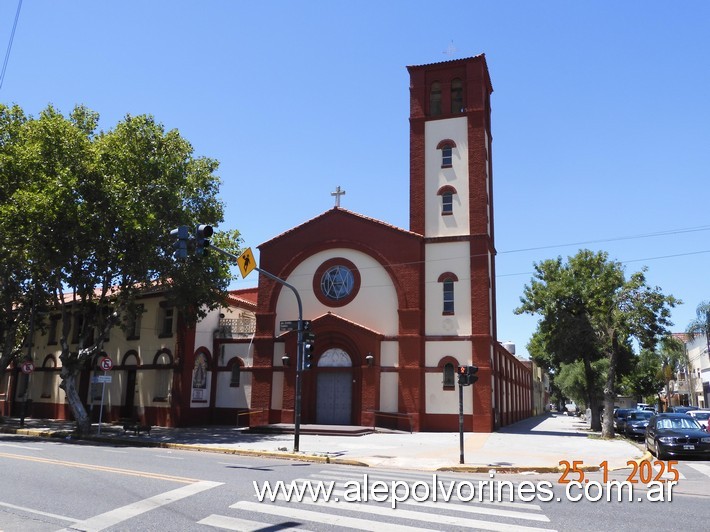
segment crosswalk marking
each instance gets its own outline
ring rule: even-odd
[[[424,512],[406,510],[399,508],[395,510],[389,507],[371,505],[365,503],[361,504],[332,500],[328,502],[304,500],[297,504],[318,507],[331,507],[354,512],[361,512],[371,515],[377,515],[387,517],[391,517],[395,515],[399,518],[409,520],[431,522],[433,518],[437,523],[455,526],[462,528],[472,528],[484,530],[503,531],[549,531],[549,529],[539,528],[472,519],[468,518],[464,521],[459,516],[437,514],[433,516]],[[260,505],[265,503],[250,503]],[[286,502],[284,498],[278,498]],[[543,516],[545,520],[549,522],[547,518]],[[240,505],[243,501],[235,504]],[[269,509],[274,507],[269,505]]]
[[[688,463],[683,464],[686,465],[707,476],[710,477],[710,465],[702,464]]]
[[[261,522],[251,521],[243,519],[213,514],[197,522],[200,524],[234,531],[245,532],[257,532],[268,528],[268,524]],[[278,524],[278,531],[287,531],[310,532],[309,530],[299,527],[285,527],[281,524]]]
[[[488,494],[489,492],[486,486],[479,502],[478,498],[478,494],[471,504],[483,504],[509,508],[516,508],[528,510],[541,510],[541,506],[531,503],[506,501],[490,500]],[[341,484],[351,481],[363,482],[363,474],[344,480],[342,475],[324,473],[311,475],[310,477],[317,480],[329,480],[342,481]],[[367,475],[370,482],[381,481],[389,484],[396,479]],[[453,482],[462,482],[462,479],[440,478],[437,475],[437,481],[441,481],[446,483]],[[411,478],[425,482],[431,486],[432,476],[422,478],[421,475],[418,477],[411,477]],[[295,482],[303,482],[307,479],[296,479]],[[396,480],[400,480],[401,476],[398,474]],[[477,486],[477,481],[474,481],[474,486]],[[452,494],[451,500],[456,500]],[[441,502],[447,502],[442,500]]]
[[[292,519],[301,519],[320,523],[352,528],[374,532],[381,531],[384,527],[390,532],[413,532],[431,529],[413,527],[391,523],[382,524],[384,523],[369,520],[339,515],[301,509],[293,507],[278,506],[269,504],[249,502],[250,501],[239,501],[229,507],[242,510],[250,511]]]
[[[492,508],[489,506],[480,506],[477,500],[466,505],[456,502],[455,497],[451,497],[451,502],[441,500],[437,501],[424,501],[408,500],[396,503],[399,505],[403,504],[417,507],[438,508],[468,513],[491,515],[521,519],[549,522],[548,518],[542,514],[524,512]],[[334,489],[331,493],[330,501],[335,502],[341,502],[347,505],[358,504],[367,504],[366,502],[342,500],[346,494],[352,497],[354,492],[341,489]],[[517,505],[528,510],[540,510],[540,506],[532,505],[526,506],[524,502]],[[292,482],[301,483],[311,481],[308,479],[296,479]],[[283,495],[279,495],[278,499],[287,502],[292,502],[285,499]],[[305,502],[305,500],[298,502]]]

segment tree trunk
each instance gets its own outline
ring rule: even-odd
[[[598,431],[601,430],[601,423],[596,396],[594,392],[594,375],[589,356],[585,353],[583,358],[585,370],[588,406],[591,411],[590,429],[594,431]]]
[[[76,422],[76,430],[78,435],[81,436],[89,434],[91,425],[90,420],[82,402],[77,387],[77,372],[72,372],[68,375],[64,376],[61,386],[64,390],[71,410]]]
[[[77,387],[77,379],[80,373],[84,360],[78,353],[73,355],[64,336],[60,341],[62,348],[60,359],[62,363],[62,368],[60,374],[62,381],[59,387],[65,391],[67,401],[76,422],[76,431],[79,436],[89,434],[91,425],[90,420],[82,402]]]
[[[606,382],[604,389],[604,423],[602,429],[602,438],[614,438],[613,415],[614,402],[616,394],[615,391],[616,369],[618,358],[618,344],[616,332],[612,332],[611,336],[612,342],[611,350],[609,354],[609,367]]]

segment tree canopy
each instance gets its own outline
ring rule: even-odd
[[[0,106],[0,281],[2,291],[2,324],[3,345],[0,372],[18,353],[31,309],[52,308],[62,311],[62,383],[78,424],[88,421],[73,384],[79,371],[102,347],[103,330],[122,320],[122,312],[142,290],[156,285],[168,289],[174,303],[193,324],[206,310],[222,303],[232,276],[227,260],[216,255],[174,261],[169,231],[178,225],[219,224],[223,219],[224,206],[218,195],[217,160],[195,156],[192,145],[175,130],[168,131],[150,115],[126,116],[109,131],[98,130],[99,114],[79,105],[66,117],[50,105],[35,118],[27,115],[17,106]],[[71,351],[67,343],[71,316],[82,315],[78,351]],[[237,230],[218,235],[222,247],[238,252],[240,240]]]
[[[671,296],[664,295],[658,287],[651,287],[647,284],[644,271],[633,273],[627,280],[622,264],[609,260],[606,253],[581,250],[564,264],[561,257],[534,264],[535,272],[531,283],[525,286],[520,306],[515,313],[527,313],[540,316],[538,327],[529,346],[532,357],[542,365],[552,370],[563,381],[557,384],[562,390],[575,382],[579,390],[579,374],[583,373],[585,383],[586,403],[592,414],[592,428],[598,431],[601,427],[598,404],[600,395],[604,397],[605,421],[602,432],[605,437],[613,436],[612,414],[618,374],[630,367],[634,339],[643,348],[653,348],[659,339],[668,334],[670,309],[679,302]],[[606,372],[600,389],[600,368]],[[598,364],[604,359],[606,368]]]

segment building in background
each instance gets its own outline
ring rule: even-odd
[[[384,426],[417,431],[458,431],[458,395],[455,374],[457,366],[477,365],[479,381],[464,390],[464,423],[466,430],[489,431],[531,415],[531,371],[497,341],[491,118],[491,83],[484,55],[464,59],[410,67],[410,228],[405,230],[342,208],[338,197],[334,208],[260,245],[260,267],[297,288],[303,303],[303,318],[311,321],[316,343],[311,369],[303,373],[302,423]],[[269,278],[260,275],[252,377],[252,425],[294,422],[297,333],[280,331],[280,322],[298,319],[296,301],[292,292]]]
[[[459,401],[456,373],[458,366],[478,366],[478,382],[463,389],[464,430],[487,432],[530,416],[533,410],[533,371],[497,341],[491,117],[490,97],[493,89],[484,55],[469,58],[410,67],[410,197],[390,199],[410,204],[410,228],[402,229],[340,207],[341,188],[337,187],[335,207],[260,245],[260,268],[296,288],[303,303],[303,319],[310,320],[315,339],[311,368],[303,373],[302,422],[329,425],[385,426],[415,431],[458,431]],[[294,422],[297,332],[280,328],[281,322],[299,319],[295,294],[263,274],[256,289],[235,291],[225,308],[210,313],[193,328],[187,326],[160,289],[145,293],[126,331],[114,327],[102,353],[112,359],[111,382],[105,386],[93,377],[103,372],[95,366],[85,370],[78,385],[94,420],[103,402],[104,420],[137,419],[143,424],[171,426],[218,424],[249,426]],[[8,373],[0,406],[9,415],[17,398],[28,397],[33,401],[32,417],[70,418],[63,391],[59,389],[59,320],[51,318],[47,328],[36,333],[31,352],[36,370],[25,379],[17,367]]]

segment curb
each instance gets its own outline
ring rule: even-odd
[[[74,444],[83,441],[90,441],[102,443],[141,447],[162,448],[235,455],[283,459],[317,463],[323,463],[365,467],[370,467],[367,463],[355,460],[333,457],[326,455],[312,455],[290,452],[280,452],[261,450],[224,448],[220,447],[208,447],[192,444],[173,443],[134,439],[125,439],[119,436],[112,436],[90,435],[79,437],[73,431],[26,428],[10,428],[0,427],[0,433],[13,434],[35,437],[65,439],[69,437]]]
[[[512,474],[521,473],[560,473],[564,472],[566,468],[562,466],[473,466],[459,465],[457,466],[449,466],[439,468],[435,471],[450,472],[481,473]],[[582,466],[576,469],[587,472],[593,472],[601,470],[599,466]]]

